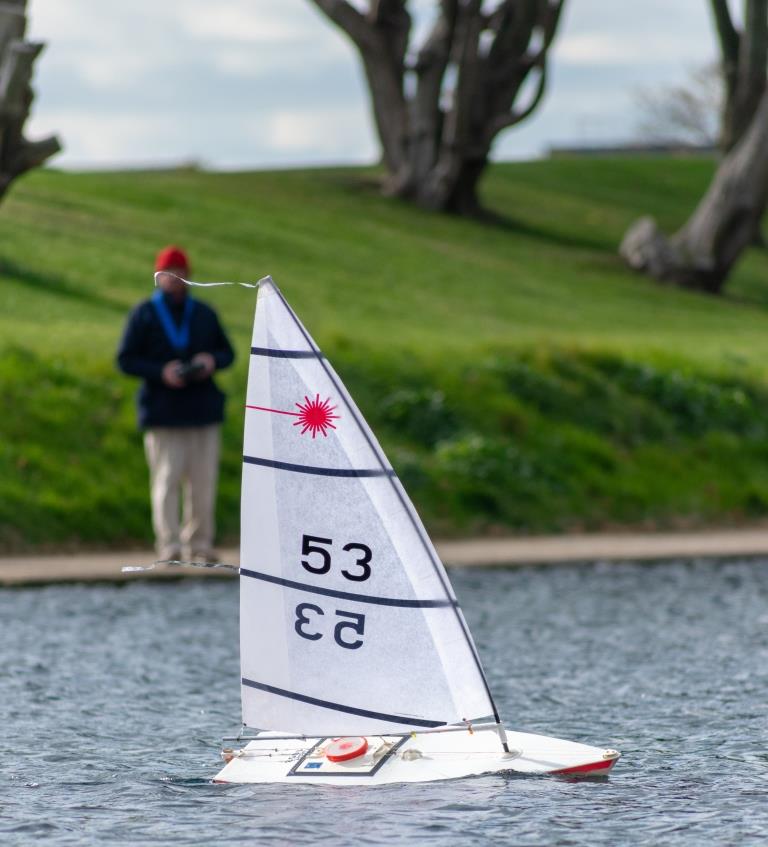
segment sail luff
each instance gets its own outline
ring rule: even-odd
[[[506,750],[506,742],[503,735],[503,725],[478,653],[455,597],[445,576],[443,568],[431,543],[420,521],[413,513],[413,507],[408,498],[404,497],[400,486],[394,475],[386,474],[393,489],[427,555],[447,599],[451,604],[461,631],[473,658],[496,722],[502,728],[501,741]],[[330,382],[334,385],[356,425],[379,463],[383,471],[388,471],[389,467],[378,445],[370,438],[366,428],[360,420],[354,405],[349,403],[346,389],[326,363],[325,358],[285,298],[277,285],[273,283],[274,289],[283,305],[309,346],[318,355],[318,361],[325,372]]]

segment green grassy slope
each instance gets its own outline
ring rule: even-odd
[[[768,254],[755,250],[741,263],[724,299],[659,286],[624,270],[615,251],[624,229],[637,215],[652,212],[668,230],[682,223],[708,179],[713,165],[705,161],[639,159],[573,160],[494,165],[484,185],[485,203],[500,215],[491,225],[433,215],[376,195],[370,171],[358,169],[220,174],[187,171],[78,174],[37,172],[18,183],[0,209],[0,544],[7,549],[43,544],[126,543],[148,538],[147,475],[133,421],[133,382],[114,373],[112,358],[127,310],[152,290],[151,263],[158,246],[175,241],[190,249],[196,278],[253,281],[270,272],[357,396],[431,527],[439,532],[543,530],[628,524],[674,525],[760,518],[768,508],[766,361],[768,357]],[[243,355],[220,380],[230,396],[219,525],[228,537],[237,532],[241,411],[254,294],[231,287],[201,293],[217,307]]]

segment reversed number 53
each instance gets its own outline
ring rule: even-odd
[[[335,624],[333,634],[335,642],[340,646],[347,649],[357,649],[363,645],[363,639],[351,640],[355,634],[363,637],[366,617],[362,614],[335,610],[336,617],[342,619]],[[320,640],[324,634],[316,629],[319,622],[318,618],[325,615],[324,609],[314,604],[308,603],[301,603],[296,608],[296,619],[294,625],[295,630],[300,637],[313,641]]]

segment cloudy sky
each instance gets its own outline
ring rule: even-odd
[[[30,37],[49,44],[36,65],[37,98],[27,132],[31,138],[58,132],[66,148],[54,163],[69,168],[196,162],[219,168],[250,168],[329,163],[374,162],[379,151],[369,118],[366,94],[354,48],[307,0],[139,0],[118,4],[94,0],[29,0]],[[717,52],[706,0],[569,0],[553,54],[548,98],[530,121],[499,136],[494,154],[498,160],[539,156],[550,144],[607,143],[632,138],[637,121],[633,114],[636,91],[684,81],[689,71],[712,60]],[[416,0],[412,5],[426,15],[432,0]]]

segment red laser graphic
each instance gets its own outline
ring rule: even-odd
[[[337,429],[331,421],[339,418],[340,416],[332,412],[338,407],[330,405],[330,397],[321,402],[319,393],[313,400],[305,396],[303,405],[300,401],[295,404],[300,411],[286,411],[251,405],[246,405],[246,408],[297,417],[299,419],[292,425],[302,427],[300,433],[304,434],[310,431],[314,440],[319,431],[324,437],[328,435],[327,429]]]
[[[313,439],[320,432],[327,437],[327,428],[336,429],[335,425],[330,421],[340,417],[332,413],[336,406],[330,406],[330,397],[321,403],[319,393],[313,401],[305,396],[305,406],[300,403],[295,404],[300,409],[299,420],[295,422],[293,426],[302,426],[301,435],[311,430]]]

